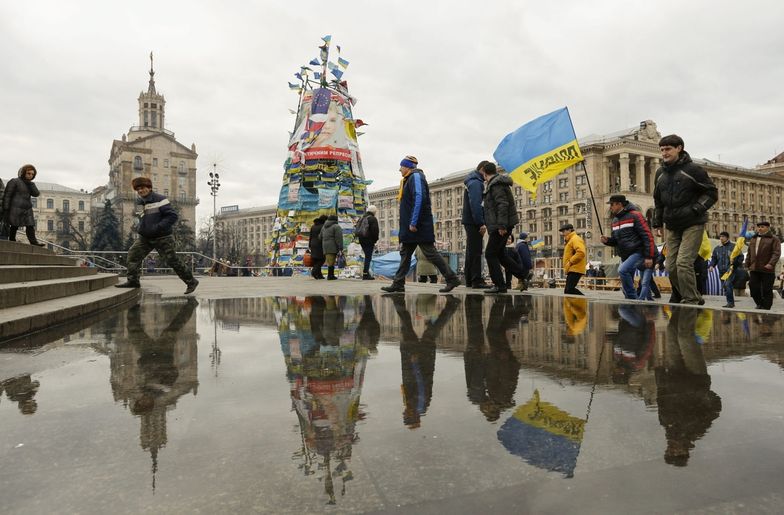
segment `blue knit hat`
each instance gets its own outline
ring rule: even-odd
[[[417,158],[413,156],[408,155],[400,162],[400,166],[408,168],[413,169],[417,168],[418,162]]]

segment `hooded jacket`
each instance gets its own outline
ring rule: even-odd
[[[152,191],[145,197],[139,197],[136,202],[141,205],[143,210],[137,230],[138,234],[149,239],[153,239],[171,235],[173,227],[178,219],[178,215],[171,205],[167,197]]]
[[[17,178],[11,179],[6,186],[3,194],[2,207],[2,213],[9,225],[19,227],[24,226],[26,227],[35,226],[35,222],[31,197],[38,197],[40,194],[38,189],[32,180],[29,181],[24,178],[24,166],[19,169]],[[33,167],[33,181],[38,173]]]
[[[399,242],[404,243],[434,243],[435,239],[429,187],[422,169],[415,169],[403,179],[402,194],[400,201],[399,234]],[[408,226],[416,226],[417,232],[411,232]]]
[[[626,260],[630,256],[640,252],[645,259],[654,259],[656,252],[655,241],[648,225],[638,207],[631,203],[627,203],[625,207],[612,218],[612,232],[606,245],[617,247],[617,251],[622,260]]]
[[[324,254],[336,254],[343,249],[343,231],[337,220],[332,220],[328,219],[321,230],[320,237]]]
[[[675,163],[662,165],[655,173],[653,228],[659,228],[666,224],[668,229],[680,231],[692,226],[704,224],[708,221],[707,211],[718,200],[718,192],[717,188],[706,172],[699,166],[693,163],[688,153],[682,150],[680,157]]]
[[[462,225],[473,225],[480,226],[485,225],[484,210],[482,203],[484,187],[484,179],[481,173],[477,171],[472,171],[464,181],[464,191],[462,213]]]
[[[513,181],[507,174],[497,173],[487,181],[483,194],[485,223],[488,231],[495,231],[499,229],[504,229],[508,230],[519,224],[519,218],[517,214],[512,188]]]

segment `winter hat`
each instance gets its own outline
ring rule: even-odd
[[[413,156],[408,155],[400,162],[400,166],[408,168],[413,169],[417,168],[418,162],[417,158]]]
[[[519,239],[522,240],[523,240],[527,239],[528,235],[527,233],[523,232],[522,231],[519,235]]]
[[[377,208],[375,205],[371,205],[367,208],[367,212],[372,213],[375,215],[377,212]]]
[[[135,190],[142,186],[145,186],[149,188],[152,188],[152,183],[150,179],[146,177],[137,177],[132,180],[132,188]]]
[[[339,218],[335,215],[329,215],[327,219],[327,220],[332,221],[337,221],[338,219]]]

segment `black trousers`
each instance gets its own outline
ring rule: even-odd
[[[464,225],[466,236],[466,250],[464,270],[465,274],[465,285],[471,286],[483,283],[481,258],[482,260],[482,248],[483,238],[479,230],[481,226],[473,225]]]
[[[374,243],[366,242],[360,242],[364,255],[363,275],[369,275],[372,258],[373,253],[375,245]]]
[[[755,271],[750,271],[749,285],[750,293],[756,304],[765,309],[771,309],[773,301],[773,286],[775,279],[775,273],[771,273]]]
[[[325,257],[323,256],[321,257],[312,257],[312,263],[311,276],[315,278],[323,278],[322,269],[323,264],[324,265],[325,261]]]
[[[524,278],[522,269],[519,264],[507,256],[505,248],[508,234],[501,236],[496,229],[489,233],[488,242],[485,251],[485,258],[487,262],[491,279],[494,285],[500,288],[506,288],[506,281],[501,266],[509,273],[520,279]]]
[[[401,259],[399,267],[393,279],[393,285],[398,286],[404,286],[405,282],[405,278],[409,271],[411,263],[411,258],[418,245],[426,259],[434,265],[445,278],[448,283],[457,279],[455,272],[449,267],[443,258],[435,248],[434,243],[407,243],[401,243],[401,247],[400,251]]]
[[[566,279],[564,293],[567,294],[584,295],[576,287],[579,281],[583,274],[575,272],[568,272]]]

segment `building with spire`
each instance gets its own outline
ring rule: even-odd
[[[168,197],[175,206],[185,224],[195,231],[195,209],[198,202],[196,195],[196,162],[198,155],[194,144],[188,147],[177,141],[173,132],[165,128],[165,97],[156,89],[153,56],[151,52],[148,88],[140,93],[138,100],[138,124],[133,126],[121,138],[113,141],[109,157],[110,177],[105,196],[111,202],[122,225],[121,230],[124,238],[132,230],[136,211],[135,205],[136,195],[131,186],[132,179],[142,175],[151,179],[154,190]]]

